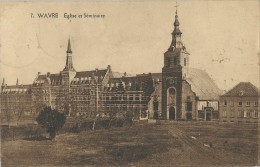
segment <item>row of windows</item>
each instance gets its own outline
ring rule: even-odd
[[[60,93],[69,92],[69,89],[51,89],[51,93]],[[49,93],[49,89],[48,88],[46,89],[35,89],[33,90],[34,94],[37,93],[45,93],[45,94]]]
[[[247,105],[248,107],[252,105],[250,101],[246,101],[245,105],[246,103],[246,107]],[[233,107],[234,105],[234,101],[230,101],[229,104],[229,106]],[[243,106],[243,102],[241,101],[237,103],[239,107],[240,105],[240,107]],[[253,104],[256,108],[258,105],[258,101],[254,101]],[[227,101],[223,101],[223,106],[227,106],[228,104],[228,102]]]
[[[0,94],[4,94],[2,95],[7,94],[5,95],[14,94],[28,94],[31,92],[29,91],[9,91],[7,92],[6,90],[5,92],[1,92]]]
[[[31,101],[31,98],[27,98],[29,97],[25,98],[13,98],[1,99],[2,102],[24,102]]]
[[[104,94],[103,99],[110,100],[128,100],[126,99],[133,100],[138,100],[142,99],[143,100],[147,100],[147,97],[140,95],[135,95],[131,94],[129,95],[105,95]]]
[[[97,107],[102,108],[120,108],[124,107],[129,108],[138,108],[143,107],[141,108],[145,108],[148,106],[145,104],[134,104],[130,105],[122,104],[115,104],[111,105],[101,104]],[[74,107],[83,107],[96,108],[96,105],[85,105],[80,104],[76,105],[72,105],[72,109]]]
[[[234,110],[230,110],[229,112],[229,116],[231,117],[235,117],[236,116],[238,117],[251,118],[249,117],[253,118],[257,118],[259,114],[258,111],[242,111],[234,112]],[[222,110],[222,115],[223,117],[227,117],[227,114],[228,112],[224,110],[223,112]]]

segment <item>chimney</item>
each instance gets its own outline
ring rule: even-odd
[[[109,65],[108,64],[107,69],[111,69],[111,66]]]
[[[38,75],[42,74],[40,73],[42,72],[38,72]]]
[[[125,78],[127,74],[125,71],[124,74]]]
[[[50,77],[50,72],[47,72],[47,77]]]

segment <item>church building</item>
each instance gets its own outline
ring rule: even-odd
[[[210,120],[219,118],[219,107],[218,100],[222,92],[217,86],[214,82],[205,71],[199,69],[189,68],[189,60],[190,54],[187,50],[181,39],[182,33],[179,28],[180,24],[178,18],[177,9],[176,11],[174,25],[174,29],[172,33],[172,41],[168,49],[164,54],[164,65],[162,69],[162,73],[154,74],[155,80],[159,81],[157,84],[158,88],[154,88],[156,92],[153,93],[151,97],[149,114],[150,118],[159,116],[163,119],[169,120],[176,120],[178,119],[189,120],[193,119],[198,120]]]
[[[170,46],[164,54],[164,64],[161,73],[157,73],[139,74],[135,76],[130,76],[126,74],[118,75],[118,72],[113,72],[110,65],[104,69],[97,69],[89,71],[76,71],[73,65],[72,58],[72,50],[70,40],[68,41],[68,45],[66,53],[66,61],[64,69],[57,73],[53,73],[42,74],[39,72],[31,85],[8,85],[3,81],[1,89],[1,111],[6,111],[13,110],[22,103],[26,112],[39,112],[45,106],[51,106],[59,110],[66,110],[70,116],[81,116],[90,117],[97,114],[104,116],[108,116],[113,112],[133,112],[135,119],[145,119],[186,120],[211,120],[219,118],[219,105],[218,100],[222,92],[205,71],[189,67],[190,54],[187,50],[181,38],[182,33],[179,27],[180,23],[178,19],[177,9],[174,24],[174,29],[172,33],[172,40]]]

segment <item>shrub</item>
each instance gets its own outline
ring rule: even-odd
[[[39,114],[36,120],[41,127],[47,130],[48,134],[49,132],[50,139],[54,139],[56,136],[57,131],[61,129],[64,124],[65,124],[66,118],[65,114],[57,111],[58,110],[54,110],[50,107],[45,107]]]

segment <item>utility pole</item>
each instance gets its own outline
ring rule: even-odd
[[[99,99],[98,94],[98,76],[95,76],[96,86],[96,115],[95,116],[93,125],[92,129],[94,132],[95,128],[96,121],[98,114],[98,99],[99,101],[98,97]]]

